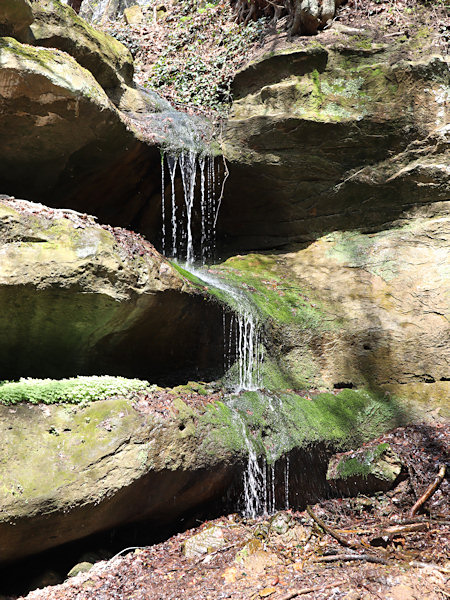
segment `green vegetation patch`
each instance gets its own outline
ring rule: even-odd
[[[341,460],[338,465],[338,472],[341,477],[346,478],[360,476],[367,477],[372,471],[372,464],[385,453],[389,448],[389,443],[381,443],[374,448],[370,448],[360,453],[355,457],[346,457]]]
[[[212,448],[219,444],[241,453],[248,454],[249,443],[261,455],[265,455],[268,462],[272,462],[295,447],[304,447],[313,443],[325,443],[342,450],[357,446],[404,421],[404,416],[400,406],[396,401],[366,390],[355,390],[345,389],[338,394],[328,393],[321,393],[313,397],[289,391],[274,393],[264,391],[244,392],[238,395],[231,396],[222,403],[215,403],[208,406],[201,422],[211,425]]]
[[[311,290],[299,286],[298,282],[290,278],[274,256],[251,254],[246,256],[238,256],[229,259],[215,270],[218,275],[243,289],[254,303],[263,319],[271,319],[283,323],[295,323],[305,329],[323,330],[337,327],[338,323],[328,314],[325,305],[315,295]]]
[[[153,392],[157,387],[146,381],[109,376],[78,376],[80,377],[59,380],[22,378],[17,382],[4,381],[0,383],[0,404],[12,405],[22,402],[28,402],[32,404],[51,404],[60,403],[77,404],[103,400],[113,397],[132,397],[137,394]]]
[[[246,23],[237,23],[232,6],[227,2],[215,2],[200,3],[193,0],[182,0],[164,5],[164,11],[158,11],[162,7],[160,0],[149,0],[143,8],[144,20],[140,25],[128,26],[125,21],[117,21],[106,26],[106,31],[127,46],[134,56],[137,65],[145,65],[144,74],[139,83],[161,95],[177,107],[187,107],[196,111],[226,113],[231,101],[230,88],[235,72],[246,60],[253,44],[260,40],[267,23],[266,19],[250,20]]]

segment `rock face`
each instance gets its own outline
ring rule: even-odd
[[[392,229],[374,234],[362,234],[355,232],[337,232],[321,238],[303,250],[285,255],[286,264],[301,288],[313,292],[327,307],[329,327],[326,316],[321,327],[307,331],[289,325],[284,331],[285,341],[281,343],[282,364],[291,372],[301,375],[304,363],[310,357],[314,366],[309,384],[342,387],[346,385],[382,388],[400,396],[425,402],[433,399],[449,409],[449,388],[450,340],[448,288],[450,225],[447,203],[433,207],[439,215],[405,220]]]
[[[446,109],[449,90],[449,65],[447,59],[401,46],[374,44],[369,37],[347,36],[336,32],[335,43],[323,46],[314,41],[297,49],[266,55],[237,74],[234,84],[235,100],[226,135],[225,153],[230,162],[230,174],[218,229],[227,235],[228,249],[279,247],[291,242],[311,242],[322,234],[337,230],[362,229],[366,231],[381,229],[415,206],[447,200],[449,196],[449,148]],[[239,201],[239,221],[233,218],[237,211]]]
[[[391,394],[406,401],[417,401],[423,406],[440,407],[441,413],[450,413],[450,339],[448,282],[450,233],[449,202],[430,204],[398,221],[391,229],[364,234],[357,231],[337,232],[323,236],[304,248],[274,255],[252,255],[235,257],[224,263],[223,268],[249,288],[255,290],[253,297],[267,318],[265,330],[267,348],[284,377],[280,380],[273,379],[269,368],[266,386],[300,389],[319,388],[367,388]]]
[[[24,41],[27,36],[27,28],[33,22],[32,8],[31,3],[27,0],[3,0],[0,9],[0,36],[11,35],[9,36],[14,36]]]
[[[0,371],[4,380],[27,376],[60,378],[71,375],[108,373],[159,380],[176,380],[182,376],[196,377],[205,369],[222,369],[222,312],[218,305],[206,302],[201,296],[196,295],[149,243],[130,233],[99,227],[91,218],[64,211],[52,210],[31,203],[0,197],[0,301],[2,308],[0,319]]]
[[[7,465],[7,469],[2,468],[2,485],[0,491],[0,562],[12,560],[124,523],[144,518],[151,518],[156,528],[223,491],[230,480],[231,468],[226,466],[227,451],[217,446],[214,453],[206,453],[201,446],[201,438],[194,436],[181,416],[166,418],[140,411],[128,400],[120,398],[95,402],[85,407],[65,405],[33,406],[23,403],[13,407],[0,406],[0,428],[2,432],[2,445],[0,451],[0,465]]]

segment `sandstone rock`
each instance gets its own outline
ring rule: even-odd
[[[438,406],[442,417],[450,414],[450,386],[448,366],[450,362],[450,330],[448,320],[448,276],[449,262],[447,249],[450,242],[449,202],[435,202],[404,214],[391,228],[374,233],[343,231],[321,236],[309,245],[274,255],[257,255],[237,256],[225,262],[223,268],[230,268],[248,288],[255,288],[254,298],[268,320],[265,329],[267,354],[265,363],[266,377],[265,388],[317,389],[364,388],[404,401],[405,415],[411,414],[410,402],[432,413]],[[445,163],[434,169],[433,179],[418,180],[420,187],[439,189],[439,171],[445,184]],[[366,422],[376,422],[377,414],[376,410],[362,419]],[[258,303],[263,293],[265,298],[264,303]]]
[[[392,488],[400,475],[402,468],[402,464],[399,458],[385,442],[375,447],[356,450],[349,453],[336,455],[330,460],[327,473],[327,479],[331,485],[341,493],[349,495],[372,493],[376,491],[386,491]]]
[[[270,520],[270,530],[280,535],[286,534],[288,530],[294,526],[295,522],[291,516],[286,513],[280,512],[274,515]]]
[[[141,8],[138,4],[130,7],[124,10],[124,18],[128,25],[136,25],[140,24],[143,20],[144,16]]]
[[[29,0],[2,0],[0,7],[0,36],[15,36],[23,42],[27,36],[27,27],[31,24],[33,19],[32,10],[32,6]]]
[[[84,406],[67,404],[33,405],[24,402],[13,406],[0,405],[0,429],[1,433],[0,464],[8,464],[8,469],[2,469],[2,485],[0,489],[0,562],[17,559],[121,524],[146,518],[151,520],[154,530],[221,493],[229,483],[232,471],[227,461],[230,452],[219,445],[206,451],[199,429],[189,434],[180,427],[181,419],[173,413],[165,418],[151,412],[139,410],[131,399],[119,398],[100,400]],[[200,416],[192,413],[192,423]]]
[[[222,313],[220,308],[196,295],[149,243],[119,231],[105,230],[88,217],[61,210],[51,210],[39,205],[0,197],[0,293],[2,309],[0,317],[0,369],[4,380],[27,376],[59,378],[79,374],[119,374],[144,378],[174,376],[179,368],[180,372],[196,374],[201,367],[216,369],[222,360],[220,337]],[[212,317],[211,347],[207,340],[207,314]]]
[[[197,558],[205,554],[208,554],[223,547],[226,543],[224,536],[223,529],[218,526],[211,526],[203,530],[199,533],[189,538],[184,544],[184,553],[187,558]]]
[[[93,566],[93,563],[92,563],[86,561],[78,563],[67,573],[67,578],[70,578],[82,573],[88,572]]]
[[[308,45],[265,56],[240,71],[233,84],[235,99],[225,138],[224,152],[229,161],[230,172],[218,225],[227,241],[227,251],[273,247],[294,242],[309,242],[331,231],[362,228],[366,231],[384,228],[413,207],[447,200],[449,193],[448,163],[449,157],[446,106],[449,90],[449,59],[431,54],[403,51],[403,60],[394,61],[395,47],[374,43],[366,36],[359,38],[360,44],[353,43],[353,36],[336,34],[337,44],[324,46]],[[239,221],[234,219],[239,201]]]
[[[70,8],[57,0],[40,0],[32,4],[34,22],[31,24],[32,42],[36,45],[59,49],[73,56],[79,64],[90,71],[103,88],[115,88],[124,84],[131,85],[133,78],[133,61],[130,51],[116,39],[101,32],[92,27],[81,18]]]
[[[440,403],[443,411],[448,411],[450,348],[450,330],[448,322],[448,255],[446,249],[450,239],[450,220],[448,216],[448,203],[437,203],[428,217],[418,211],[405,216],[395,228],[374,234],[336,233],[320,238],[306,249],[285,255],[286,265],[293,270],[298,286],[325,302],[324,329],[306,332],[294,327],[285,329],[287,351],[281,361],[288,370],[293,369],[300,375],[309,355],[311,361],[310,384],[340,387],[350,384],[355,387],[367,385],[388,391],[400,397],[414,399],[424,406],[429,402]],[[334,321],[336,329],[326,324]]]
[[[127,225],[147,203],[155,188],[160,194],[160,154],[158,149],[141,142],[109,100],[105,92],[91,74],[68,55],[58,50],[30,47],[9,38],[0,38],[0,153],[0,188],[2,192],[55,206],[71,207],[84,212],[93,213],[113,224]]]

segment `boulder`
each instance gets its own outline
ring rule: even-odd
[[[343,454],[339,454],[332,457],[329,463],[327,474],[327,479],[331,486],[342,494],[351,495],[372,493],[378,491],[387,491],[394,487],[402,471],[402,464],[400,459],[387,443],[381,443],[374,447],[361,449]]]
[[[33,22],[32,6],[29,0],[2,0],[0,8],[0,36],[13,36],[22,41],[26,40],[28,26]]]
[[[175,380],[179,378],[222,369],[222,309],[214,303],[207,302],[190,287],[150,244],[135,234],[121,230],[101,227],[90,217],[63,210],[51,210],[44,206],[0,196],[0,301],[2,308],[0,319],[0,370],[3,380],[29,376],[58,378],[81,374],[106,374]]]
[[[118,87],[124,84],[132,85],[133,77],[133,61],[130,51],[116,39],[97,30],[77,15],[71,8],[57,0],[38,0],[32,4],[33,20],[31,27],[31,40],[34,45],[58,49],[68,53],[76,59],[79,64],[90,71],[102,87],[106,89]]]
[[[162,526],[223,492],[229,484],[232,468],[226,460],[230,452],[216,444],[206,452],[201,433],[192,426],[199,415],[191,414],[187,428],[186,414],[182,415],[181,407],[164,417],[154,412],[151,407],[144,408],[131,397],[118,397],[78,405],[68,404],[33,405],[25,402],[8,406],[0,405],[0,428],[2,437],[0,464],[9,466],[3,472],[0,494],[0,562],[11,561],[125,523],[142,519],[150,520],[154,534]]]

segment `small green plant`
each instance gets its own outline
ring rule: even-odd
[[[166,1],[167,12],[164,22],[154,20],[153,9],[160,4],[160,0],[151,0],[146,9],[147,21],[142,29],[117,22],[107,27],[107,32],[129,47],[138,64],[145,64],[145,75],[139,76],[139,82],[149,89],[157,92],[177,107],[187,107],[198,112],[226,113],[231,100],[230,91],[231,83],[236,71],[247,58],[252,47],[261,38],[266,26],[265,18],[243,24],[236,23],[232,6],[228,2],[200,4],[194,0]],[[152,43],[147,42],[149,30],[152,34]]]
[[[148,393],[155,390],[156,386],[152,386],[146,381],[108,376],[81,376],[79,377],[59,380],[23,378],[16,382],[6,381],[0,382],[0,404],[11,405],[26,402],[34,404],[47,404],[64,403],[77,404],[106,399],[112,397],[132,397],[138,394]]]

